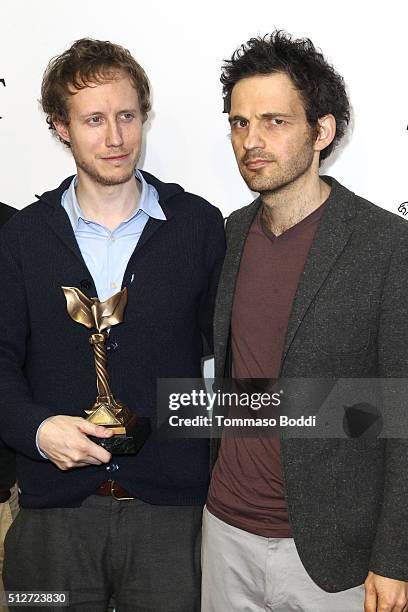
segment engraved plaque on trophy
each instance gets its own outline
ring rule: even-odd
[[[122,290],[103,302],[96,298],[89,298],[78,289],[73,287],[62,287],[66,300],[68,313],[72,320],[96,331],[91,334],[89,341],[93,349],[96,373],[97,397],[93,406],[85,411],[89,422],[112,429],[114,435],[107,439],[103,438],[91,437],[92,440],[113,454],[134,454],[138,452],[150,434],[151,428],[149,418],[137,416],[113,396],[107,369],[107,358],[106,341],[109,335],[106,330],[122,322],[127,301],[127,288]]]

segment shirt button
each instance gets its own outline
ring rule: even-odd
[[[117,286],[115,282],[111,282],[111,288],[113,289],[117,288]]]
[[[115,242],[116,238],[113,236],[110,237],[111,242]]]
[[[113,472],[118,470],[119,468],[118,464],[116,463],[112,463],[106,466],[106,470],[109,472]]]
[[[113,341],[106,345],[106,347],[107,351],[116,350],[118,347],[119,346],[117,341]]]

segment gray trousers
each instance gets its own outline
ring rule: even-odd
[[[92,495],[78,508],[22,509],[6,535],[3,579],[6,590],[42,590],[69,591],[71,609],[86,612],[102,612],[107,609],[109,600],[113,594],[117,612],[195,612],[200,610],[200,577],[201,507],[161,506],[147,504],[139,500],[119,501],[112,498]],[[65,608],[33,607],[32,610],[62,610]]]
[[[267,538],[252,534],[228,525],[211,514],[205,508],[203,518],[202,563],[203,580],[202,587],[202,612],[364,612],[364,589],[363,585],[338,593],[327,593],[315,584],[304,569],[297,552],[293,538]]]

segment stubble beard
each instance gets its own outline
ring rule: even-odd
[[[88,163],[82,159],[71,142],[71,151],[77,167],[83,171],[88,177],[99,185],[108,186],[114,186],[126,183],[134,176],[136,165],[138,160],[136,159],[129,170],[125,171],[120,175],[114,175],[102,174],[98,172],[94,165]],[[118,156],[122,153],[118,152]]]
[[[134,175],[136,164],[136,162],[131,170],[129,170],[125,173],[115,176],[104,175],[100,173],[92,166],[88,164],[82,160],[76,159],[76,165],[94,181],[100,185],[107,186],[113,186],[123,184],[129,181]]]
[[[270,175],[263,175],[262,172],[258,173],[248,170],[241,160],[240,171],[243,178],[247,185],[252,191],[257,192],[262,196],[267,196],[280,191],[295,183],[297,180],[308,172],[313,162],[314,157],[314,153],[311,139],[309,139],[295,157],[293,157],[283,165],[279,165],[279,163],[274,157],[264,169],[272,171]]]

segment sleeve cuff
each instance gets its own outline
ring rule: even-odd
[[[50,418],[52,417],[48,417],[48,418],[43,420],[38,427],[35,440],[37,449],[39,453],[43,458],[48,460],[50,458],[40,449],[39,442],[39,433],[41,428],[45,422]]]

